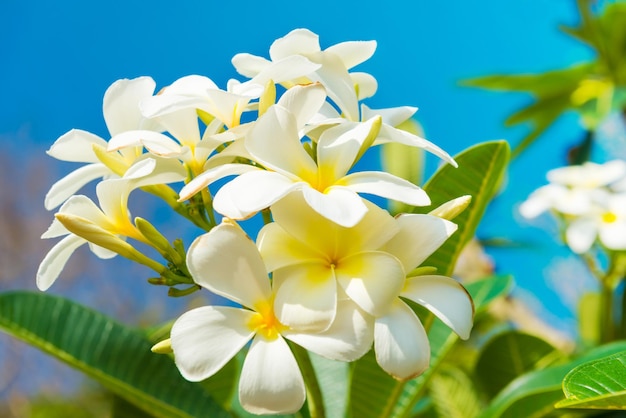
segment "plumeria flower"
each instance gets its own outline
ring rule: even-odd
[[[195,240],[188,250],[187,264],[195,282],[211,291],[243,306],[243,308],[218,306],[207,306],[194,309],[182,315],[174,324],[171,331],[171,343],[177,367],[187,380],[198,381],[208,378],[218,371],[245,346],[252,340],[244,362],[239,385],[239,398],[242,405],[249,412],[259,414],[291,413],[301,409],[305,399],[305,386],[297,363],[285,339],[286,338],[309,350],[336,360],[349,361],[355,360],[369,350],[372,341],[371,320],[353,304],[346,302],[338,306],[338,320],[324,333],[308,334],[282,324],[274,313],[274,296],[264,263],[255,245],[238,226],[226,221]]]
[[[132,190],[147,185],[178,181],[182,181],[185,177],[185,173],[181,172],[178,165],[173,165],[167,160],[161,160],[158,165],[156,159],[145,159],[133,165],[122,178],[105,180],[98,184],[96,190],[99,206],[86,196],[82,195],[72,195],[60,208],[57,215],[69,215],[81,218],[95,225],[106,232],[124,237],[129,237],[140,241],[147,242],[143,236],[131,222],[128,210],[128,198]],[[52,238],[64,236],[45,256],[38,269],[36,278],[38,289],[47,290],[56,280],[65,266],[69,258],[77,248],[88,242],[85,238],[76,235],[67,230],[59,220],[55,219],[47,231],[43,234],[41,238]],[[99,246],[89,243],[93,253],[104,259],[114,257],[115,253]]]
[[[426,332],[418,317],[400,297],[410,300],[426,308],[463,339],[469,338],[473,322],[474,308],[470,295],[460,283],[449,277],[438,275],[408,276],[402,289],[387,311],[376,318],[374,347],[378,364],[388,373],[394,377],[403,380],[417,376],[429,367],[430,347]],[[379,249],[394,256],[402,263],[405,272],[410,272],[422,264],[456,229],[456,225],[449,221],[431,215],[413,214],[401,214],[396,219],[399,231]]]
[[[597,204],[588,212],[572,220],[566,228],[565,238],[567,243],[572,250],[577,253],[586,253],[597,239],[605,247],[611,250],[626,250],[626,193],[607,195],[601,204]]]
[[[393,217],[384,210],[366,201],[367,213],[355,226],[348,228],[336,224],[313,210],[302,197],[294,193],[287,196],[272,207],[274,222],[263,227],[257,239],[257,244],[269,271],[273,272],[273,278],[276,295],[275,313],[282,323],[301,328],[306,326],[314,330],[326,329],[334,321],[338,301],[344,293],[362,309],[372,316],[376,316],[386,311],[401,290],[404,283],[405,273],[399,259],[378,249],[399,231]]]
[[[55,183],[45,197],[45,207],[49,210],[53,209],[61,204],[86,184],[95,179],[112,176],[122,176],[124,172],[137,158],[141,151],[134,148],[121,151],[115,158],[118,163],[116,167],[103,164],[93,147],[107,148],[107,141],[96,135],[82,130],[74,129],[59,138],[47,152],[50,156],[63,161],[86,163],[88,164],[72,172]],[[109,133],[113,136],[128,130],[141,129],[152,130],[156,129],[155,124],[141,115],[139,108],[139,102],[153,94],[155,87],[155,82],[149,77],[140,77],[130,80],[126,79],[118,80],[109,87],[105,93],[103,103],[103,114]]]
[[[266,169],[246,165],[246,172],[223,186],[215,195],[214,209],[223,215],[235,219],[244,219],[273,204],[292,192],[299,191],[312,208],[325,217],[345,227],[353,226],[367,213],[367,208],[357,193],[367,193],[417,206],[429,205],[430,200],[421,188],[405,180],[384,172],[364,172],[348,173],[375,137],[380,127],[380,117],[347,129],[342,125],[325,130],[317,143],[315,159],[303,148],[299,132],[325,100],[324,88],[318,84],[304,87],[296,86],[291,89],[255,123],[245,139],[245,145],[253,160]],[[185,200],[219,178],[230,174],[227,167],[222,167],[220,171],[207,171],[185,186],[180,192],[181,200]]]
[[[270,60],[261,57],[243,53],[234,56],[232,62],[238,72],[255,82],[264,84],[269,78],[289,88],[297,84],[307,84],[313,82],[319,82],[326,87],[329,96],[349,119],[358,119],[358,100],[373,95],[378,87],[376,81],[370,74],[358,72],[349,74],[348,70],[370,58],[376,49],[376,41],[355,41],[339,43],[324,50],[320,47],[318,35],[306,29],[296,29],[273,42],[269,50]]]

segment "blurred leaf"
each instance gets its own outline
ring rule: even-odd
[[[0,295],[0,329],[50,354],[98,381],[114,393],[156,417],[230,417],[200,386],[184,380],[169,357],[150,352],[151,344],[142,331],[126,327],[99,313],[68,300],[42,293],[22,292],[11,292]]]
[[[348,406],[348,391],[350,367],[348,363],[339,361],[335,361],[310,353],[310,358],[314,368],[322,394],[327,418],[341,418],[345,417]]]
[[[498,334],[486,343],[479,356],[475,368],[475,373],[486,392],[491,398],[517,377],[529,371],[539,368],[544,368],[564,356],[547,342],[537,337],[517,331],[512,330]]]
[[[622,410],[626,410],[626,352],[621,352],[603,358],[590,361],[576,367],[568,373],[563,381],[563,388],[566,398],[556,404],[556,408],[574,408]]]
[[[497,192],[509,160],[509,145],[504,141],[493,141],[479,144],[468,149],[454,157],[458,165],[457,169],[448,164],[442,166],[424,186],[432,202],[430,208],[415,208],[416,212],[424,213],[452,199],[465,195],[472,195],[472,201],[466,210],[454,219],[459,228],[438,250],[421,265],[437,267],[438,274],[451,275],[460,252],[473,236],[488,204]]]
[[[568,363],[536,371],[532,371],[517,378],[504,388],[481,414],[479,418],[515,418],[519,417],[530,418],[536,418],[548,416],[554,411],[554,404],[564,398],[561,386],[562,381],[566,374],[573,368],[588,361],[605,357],[626,350],[626,341],[620,341],[595,348],[582,356]]]
[[[429,392],[435,409],[440,417],[453,418],[474,418],[480,413],[482,406],[473,383],[469,376],[461,369],[454,367],[444,367],[434,375],[429,386]]]
[[[127,401],[123,398],[114,395],[112,401],[112,407],[111,418],[152,418],[154,415],[149,414],[131,403]]]
[[[580,298],[578,304],[578,322],[580,338],[585,343],[592,345],[597,344],[601,337],[600,322],[600,311],[601,295],[597,292],[585,292]]]

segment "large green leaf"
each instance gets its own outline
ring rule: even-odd
[[[431,208],[415,208],[423,213],[452,199],[465,195],[472,195],[472,201],[466,210],[454,219],[459,228],[440,248],[423,263],[424,266],[433,266],[437,268],[439,274],[451,275],[461,250],[473,236],[488,204],[497,192],[502,177],[509,161],[509,145],[504,141],[492,141],[473,146],[454,157],[458,165],[457,169],[448,164],[442,166],[424,186],[432,202]]]
[[[459,338],[441,322],[437,320],[432,324],[429,334],[432,355],[430,368],[420,377],[404,382],[398,382],[385,373],[378,365],[372,351],[353,364],[352,382],[350,389],[350,411],[353,418],[384,418],[409,416],[415,405],[419,400],[429,379],[440,363]],[[465,287],[472,296],[477,313],[484,310],[489,303],[498,297],[507,293],[512,285],[512,278],[508,276],[496,276],[469,284]]]
[[[566,375],[563,381],[563,389],[566,399],[557,403],[556,408],[573,408],[626,410],[626,352],[622,352],[599,359],[590,361],[574,368]]]
[[[626,340],[615,343],[604,345],[590,351],[584,355],[568,363],[531,372],[516,378],[498,394],[480,416],[482,418],[512,418],[516,417],[535,418],[547,416],[555,411],[554,404],[563,399],[562,382],[567,373],[575,367],[586,362],[602,358],[619,352],[626,351]]]
[[[182,378],[171,359],[166,356],[150,352],[151,344],[142,331],[124,326],[101,314],[69,300],[41,293],[23,292],[11,292],[0,295],[0,329],[54,356],[98,381],[114,393],[156,417],[230,417],[200,385],[189,382]]]
[[[476,363],[475,372],[482,386],[489,396],[494,396],[516,377],[532,370],[546,367],[563,357],[563,354],[547,342],[537,337],[514,330],[509,330],[498,334],[487,342],[480,354]]]

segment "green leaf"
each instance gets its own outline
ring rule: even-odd
[[[509,145],[504,141],[492,141],[473,146],[454,157],[458,164],[458,169],[448,164],[441,167],[423,187],[433,202],[430,208],[435,208],[452,199],[465,195],[472,195],[472,201],[466,210],[454,219],[459,228],[440,248],[423,263],[424,266],[432,266],[437,268],[438,274],[451,275],[461,250],[473,236],[488,204],[496,193],[498,189],[509,160]],[[427,213],[430,209],[425,208],[416,208],[416,212]]]
[[[492,338],[483,348],[478,358],[475,368],[475,373],[484,389],[491,398],[518,376],[535,369],[544,368],[564,356],[551,345],[540,338],[520,332],[511,330],[499,334]]]
[[[620,341],[595,348],[584,355],[568,363],[531,372],[518,377],[506,386],[493,400],[480,416],[480,418],[512,418],[516,417],[537,418],[546,416],[554,411],[554,403],[563,399],[562,382],[567,373],[575,367],[586,362],[624,351],[626,351],[626,341]]]
[[[556,404],[556,408],[574,408],[597,409],[626,410],[626,352],[621,352],[597,360],[593,360],[576,367],[568,373],[563,381],[563,388],[566,398]]]
[[[482,406],[472,380],[464,371],[456,367],[445,367],[438,371],[433,377],[430,383],[429,392],[431,398],[439,417],[454,418],[473,418],[477,416],[481,410]]]
[[[324,405],[326,413],[326,418],[341,418],[345,417],[348,406],[348,389],[350,368],[348,363],[339,361],[330,360],[313,353],[309,353],[318,381],[323,397]]]
[[[101,314],[69,300],[41,293],[23,292],[10,292],[0,295],[0,329],[50,354],[98,381],[115,394],[156,417],[230,417],[228,413],[219,406],[198,384],[194,384],[183,379],[169,356],[153,354],[150,350],[151,344],[142,331],[124,326]]]

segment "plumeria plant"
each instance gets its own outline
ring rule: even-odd
[[[372,75],[352,70],[375,54],[376,41],[347,41],[322,49],[317,34],[297,28],[270,44],[269,58],[240,53],[231,62],[244,80],[230,80],[224,89],[202,74],[185,76],[158,90],[152,77],[117,80],[104,93],[103,114],[109,132],[106,138],[75,128],[54,142],[47,153],[58,160],[83,164],[51,186],[43,204],[56,213],[43,239],[58,239],[40,264],[35,281],[41,292],[55,286],[74,251],[85,243],[98,258],[124,257],[153,271],[147,283],[165,288],[169,297],[204,296],[205,306],[190,306],[181,316],[146,330],[130,327],[72,301],[40,292],[13,292],[0,295],[0,327],[88,374],[115,395],[112,416],[161,417],[244,417],[270,415],[315,418],[540,416],[538,411],[559,415],[553,404],[565,397],[559,386],[564,375],[578,364],[626,349],[626,344],[606,346],[583,354],[551,342],[535,328],[520,325],[511,313],[511,277],[480,271],[470,281],[457,265],[471,265],[476,230],[488,205],[501,187],[510,149],[504,140],[481,143],[453,156],[421,135],[413,119],[416,107],[372,109],[362,102],[375,94],[378,82]],[[531,217],[551,208],[565,221],[567,242],[580,254],[598,248],[620,251],[626,247],[622,236],[605,225],[625,223],[618,180],[626,174],[626,165],[616,162],[600,170],[551,172],[552,189],[532,197],[523,208]],[[179,236],[166,237],[158,221],[132,205],[131,194],[148,193],[180,216]],[[419,181],[424,150],[439,160],[441,165],[426,182]],[[382,170],[363,170],[378,150],[383,158]]]

